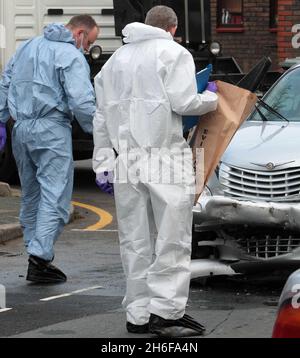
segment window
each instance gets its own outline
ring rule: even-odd
[[[286,118],[292,122],[300,122],[300,94],[299,90],[300,84],[300,68],[295,68],[281,79],[276,85],[267,95],[264,99],[265,102]],[[259,107],[260,110],[266,118],[267,120],[272,121],[285,121],[279,118],[265,109],[261,107]],[[263,120],[257,111],[257,110],[250,116],[249,120],[259,121]]]
[[[270,27],[271,29],[275,29],[277,28],[278,20],[278,0],[270,0]]]
[[[218,4],[217,9],[218,13],[217,20],[217,24],[219,28],[239,28],[243,27],[243,1],[241,0],[220,0],[216,3]]]

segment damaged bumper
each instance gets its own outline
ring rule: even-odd
[[[257,225],[279,227],[292,230],[300,230],[300,203],[290,202],[292,203],[287,203],[256,201],[237,200],[232,198],[228,198],[221,196],[214,196],[210,197],[206,197],[193,208],[194,223],[199,225],[215,227],[217,225]]]
[[[236,260],[231,262],[227,261],[222,261],[214,259],[196,259],[191,261],[191,278],[221,276],[231,276],[245,274],[252,274],[283,269],[293,271],[299,268],[300,264],[300,249],[297,249],[292,253],[269,259],[263,259],[240,257],[239,259],[237,254]]]
[[[219,275],[231,275],[252,273],[286,268],[297,269],[300,265],[300,203],[277,203],[240,200],[219,196],[203,197],[198,205],[194,207],[194,223],[199,225],[199,236],[193,239],[197,254],[191,264],[192,278]],[[204,233],[213,231],[217,234],[212,237]],[[206,252],[210,253],[205,256]]]
[[[208,277],[220,275],[228,275],[230,276],[238,274],[238,272],[234,271],[229,264],[222,263],[216,260],[203,259],[199,259],[197,260],[193,260],[192,259],[190,268],[191,270],[191,279],[197,278],[200,277]]]

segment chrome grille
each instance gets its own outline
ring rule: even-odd
[[[296,201],[300,199],[300,167],[291,168],[279,170],[263,171],[258,171],[230,166],[226,165],[223,163],[220,168],[219,176],[220,182],[224,188],[224,195],[232,197],[250,199],[257,199],[269,201]]]
[[[300,238],[296,238],[290,235],[289,236],[271,235],[265,235],[264,237],[260,237],[258,235],[248,238],[244,237],[237,240],[238,245],[248,254],[255,257],[268,259],[269,258],[275,257],[292,252],[296,248],[300,246]]]

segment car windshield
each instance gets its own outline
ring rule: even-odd
[[[294,122],[300,122],[300,68],[298,67],[290,72],[281,79],[278,83],[263,99],[265,103],[266,103],[276,111],[288,120]],[[250,115],[249,120],[259,121],[263,120],[274,121],[284,121],[284,119],[280,118],[276,114],[272,113],[265,108],[258,104],[258,107],[261,114],[256,110]]]

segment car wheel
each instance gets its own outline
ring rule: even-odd
[[[15,160],[12,152],[11,139],[11,135],[13,127],[13,121],[11,120],[7,123],[6,127],[7,131],[7,139],[5,147],[1,152],[0,150],[0,181],[4,182],[11,183],[16,181],[18,177],[17,174],[17,170]]]

